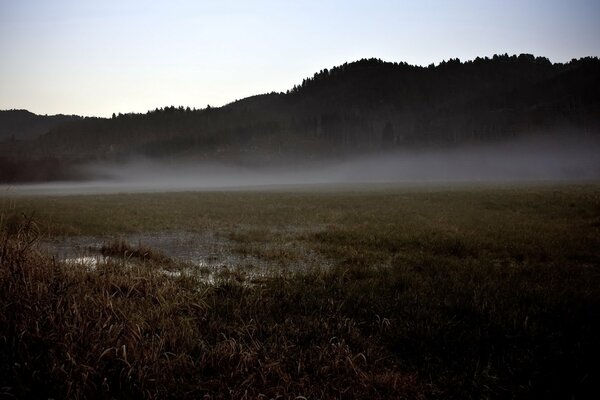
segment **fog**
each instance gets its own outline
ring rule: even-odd
[[[470,183],[508,183],[550,181],[592,181],[600,179],[600,141],[597,137],[589,136],[545,136],[529,137],[502,143],[464,146],[459,148],[409,150],[369,155],[345,160],[327,161],[272,167],[248,167],[229,165],[223,163],[173,162],[155,161],[147,159],[132,159],[127,162],[117,164],[99,163],[86,165],[86,172],[98,178],[88,181],[2,186],[2,192],[6,194],[75,194],[100,193],[178,191],[222,189],[259,189],[272,188],[284,185],[324,185],[374,183],[435,184]]]

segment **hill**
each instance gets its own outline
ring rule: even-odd
[[[0,141],[7,140],[27,140],[36,138],[42,135],[64,123],[80,119],[81,117],[69,115],[37,115],[26,110],[0,110]]]
[[[600,132],[600,59],[593,57],[575,59],[568,63],[552,63],[546,58],[523,54],[518,56],[501,55],[464,62],[454,59],[426,67],[366,59],[322,70],[285,93],[272,93],[250,97],[219,108],[208,107],[201,110],[170,106],[139,114],[119,114],[109,118],[76,118],[50,127],[47,133],[26,143],[0,145],[10,149],[12,161],[52,159],[59,163],[86,162],[92,160],[122,160],[134,156],[158,158],[204,160],[262,164],[351,156],[397,149],[448,146],[492,142],[534,133],[554,131],[584,132],[595,135]]]

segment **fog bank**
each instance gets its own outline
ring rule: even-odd
[[[117,164],[102,163],[86,165],[86,172],[100,178],[84,182],[54,183],[2,186],[2,194],[66,194],[177,191],[221,189],[245,189],[278,185],[353,184],[364,183],[441,183],[559,181],[587,181],[600,179],[600,140],[593,136],[552,136],[524,138],[499,144],[428,150],[410,150],[370,155],[342,161],[321,161],[299,166],[257,167],[247,167],[228,165],[224,163],[170,162],[137,159]]]

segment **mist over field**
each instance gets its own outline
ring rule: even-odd
[[[121,163],[91,163],[82,167],[85,174],[93,178],[80,182],[64,182],[3,186],[3,190],[8,193],[63,194],[195,190],[249,188],[282,185],[305,185],[383,183],[435,183],[565,181],[595,180],[600,178],[600,139],[593,136],[539,135],[516,139],[499,143],[435,149],[416,149],[369,155],[333,161],[316,160],[310,164],[306,162],[288,165],[250,166],[221,163],[213,163],[177,160],[161,161],[145,158],[133,158]]]
[[[344,1],[114,1],[0,1],[0,369],[0,398],[268,399],[597,399],[600,311],[600,1]]]

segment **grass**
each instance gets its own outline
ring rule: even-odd
[[[0,259],[0,387],[9,395],[20,397],[176,398],[298,398],[590,398],[598,378],[600,319],[600,187],[595,185],[552,185],[532,187],[406,188],[347,189],[343,191],[231,192],[152,194],[5,199]],[[153,250],[116,240],[106,246],[114,256],[130,252],[136,256],[109,259],[92,269],[63,264],[36,250],[35,238],[83,234],[114,238],[126,232],[213,231],[231,241],[231,251],[251,254],[279,266],[297,261],[306,250],[322,256],[305,260],[308,268],[261,279],[251,286],[226,273],[210,284],[184,266],[178,275],[163,274],[167,258]]]
[[[120,257],[125,259],[129,259],[133,258],[142,260],[143,261],[153,261],[159,263],[166,263],[170,262],[169,258],[159,252],[141,244],[137,246],[132,246],[121,238],[104,243],[99,250],[102,255],[106,257]]]

